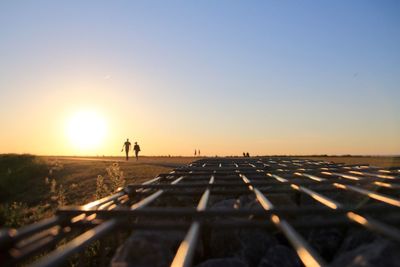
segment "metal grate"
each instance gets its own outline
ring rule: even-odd
[[[131,184],[115,194],[79,207],[66,207],[59,210],[55,217],[17,230],[3,230],[0,235],[1,263],[6,266],[12,266],[47,250],[51,251],[34,263],[35,266],[58,266],[72,255],[83,250],[86,246],[108,234],[124,230],[148,229],[169,231],[182,229],[186,233],[171,263],[172,266],[191,266],[196,253],[196,249],[202,236],[202,229],[262,229],[266,231],[279,231],[293,248],[305,266],[326,266],[329,262],[318,253],[301,233],[305,230],[329,227],[359,227],[375,233],[389,240],[400,243],[400,201],[399,197],[400,179],[400,168],[383,169],[366,165],[353,165],[349,166],[320,161],[274,157],[270,158],[221,158],[203,159],[173,171],[168,174],[163,174],[142,184]],[[214,209],[210,203],[220,200],[237,198],[241,196],[246,196],[255,200],[256,206],[248,207]],[[168,202],[170,197],[186,200],[184,204],[175,205]],[[61,240],[69,241],[59,246]]]

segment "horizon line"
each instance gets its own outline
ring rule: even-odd
[[[261,155],[255,154],[257,155],[250,155],[250,157],[400,157],[400,154],[268,154]],[[89,157],[94,157],[98,158],[107,157],[116,157],[114,158],[120,157],[124,158],[126,156],[120,155],[78,155],[49,155],[43,154],[21,153],[14,153],[0,153],[0,155],[28,155],[44,157],[72,157],[76,158]],[[203,158],[210,157],[244,157],[241,155],[183,155],[140,155],[140,157],[187,157],[198,158],[205,157]]]

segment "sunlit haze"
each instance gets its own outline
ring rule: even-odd
[[[200,149],[203,155],[239,155],[248,151],[252,155],[293,154],[400,154],[400,1],[99,1],[0,1],[0,153],[28,153],[44,155],[122,155],[121,147],[126,138],[139,142],[143,155],[192,155],[195,149]]]
[[[94,111],[88,110],[90,111],[80,111],[72,115],[70,119],[68,120],[66,130],[72,146],[81,151],[87,152],[93,149],[95,149],[102,144],[101,143],[105,141],[105,137],[107,130],[107,126],[105,120],[99,114]]]

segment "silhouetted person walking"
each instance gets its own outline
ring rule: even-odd
[[[136,160],[138,160],[138,155],[141,150],[140,151],[140,147],[137,143],[136,141],[133,149],[135,152]]]
[[[194,155],[195,157],[197,154],[197,150],[195,148]]]
[[[121,153],[124,149],[125,147],[126,159],[127,161],[129,158],[129,151],[131,146],[131,142],[130,144],[129,139],[127,139],[122,148]]]

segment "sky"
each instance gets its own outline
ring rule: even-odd
[[[126,138],[139,142],[143,155],[192,155],[195,149],[200,149],[203,155],[238,155],[248,151],[250,155],[297,154],[354,154],[385,155],[400,154],[400,1],[152,1],[41,1],[3,0],[0,4],[0,153],[28,153],[44,155],[122,155],[121,147]],[[92,114],[102,124],[86,130],[84,119],[75,124],[70,122],[86,113]],[[91,135],[97,144],[84,146]]]

